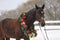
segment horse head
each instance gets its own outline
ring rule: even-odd
[[[44,8],[45,6],[44,3],[42,7],[40,7],[36,5],[35,4],[36,12],[36,19],[40,22],[41,26],[44,26],[45,25],[44,16]]]

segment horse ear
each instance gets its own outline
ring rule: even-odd
[[[35,4],[35,8],[37,9],[40,8],[36,5],[38,4]]]
[[[46,4],[43,4],[42,9],[44,9],[45,5]]]

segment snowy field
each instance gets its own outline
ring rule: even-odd
[[[35,28],[37,31],[37,35],[38,33],[37,37],[31,38],[29,39],[32,40],[60,40],[60,25],[47,25],[44,27],[38,26],[40,25],[36,26],[35,24]],[[14,38],[10,38],[10,40],[16,40]],[[21,40],[23,40],[22,38]],[[47,23],[48,23],[48,22],[47,21]],[[52,23],[52,22],[51,21],[51,23]]]

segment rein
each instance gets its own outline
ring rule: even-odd
[[[39,27],[44,38],[44,40],[49,40],[46,30],[43,30],[46,28],[44,27],[43,26],[44,29],[41,29],[41,27]]]

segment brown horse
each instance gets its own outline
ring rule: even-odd
[[[27,39],[24,35],[24,32],[23,34],[20,28],[22,28],[20,26],[20,22],[18,22],[18,19],[13,19],[7,18],[5,19],[0,22],[0,40],[6,40],[4,39],[5,37],[6,39],[7,40],[10,40],[10,38],[16,38],[16,40],[20,40],[22,38],[25,40],[30,40],[29,37]],[[45,5],[41,6],[43,7],[37,7],[39,6],[35,5],[35,8],[32,9],[25,14],[28,14],[27,19],[26,17],[25,21],[28,26],[28,28],[29,30],[32,25],[33,25],[34,21],[38,20],[40,22],[41,26],[44,26],[45,25],[44,16],[44,10],[43,10]]]

